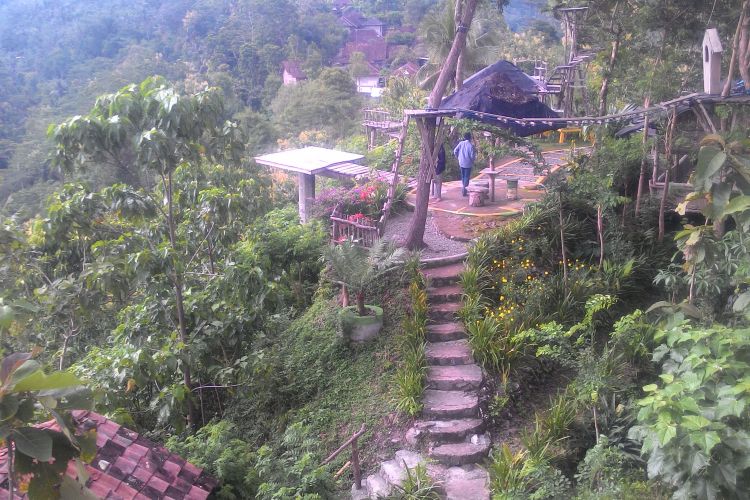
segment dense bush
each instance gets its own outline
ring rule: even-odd
[[[370,179],[351,188],[343,187],[335,187],[324,190],[317,195],[313,208],[313,215],[327,222],[334,209],[338,205],[343,216],[351,218],[367,218],[371,223],[378,222],[388,196],[389,184],[379,179]],[[391,213],[402,208],[406,197],[406,186],[402,183],[398,183],[391,208]]]
[[[328,498],[332,491],[332,478],[326,468],[318,465],[322,459],[313,452],[317,447],[307,428],[299,424],[292,425],[284,433],[277,448],[263,446],[254,452],[248,443],[237,437],[237,428],[228,421],[220,421],[203,426],[196,434],[184,438],[175,436],[168,440],[167,447],[196,465],[204,468],[221,482],[215,497],[225,500],[252,498],[265,499],[290,498]]]
[[[717,324],[711,327],[693,326],[677,320],[672,326],[657,333],[656,340],[665,342],[655,349],[653,355],[654,361],[661,364],[660,382],[643,387],[647,395],[639,401],[638,425],[630,433],[643,442],[642,452],[648,456],[648,472],[650,477],[659,478],[677,489],[675,498],[741,498],[750,488],[750,464],[747,459],[750,454],[750,409],[750,387],[747,376],[750,371],[750,329],[731,329]]]

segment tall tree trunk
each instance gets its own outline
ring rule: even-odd
[[[464,61],[465,48],[460,51],[456,64],[454,87],[456,91],[461,90],[463,83]],[[456,28],[460,25],[462,17],[463,0],[455,0],[454,13],[454,24]]]
[[[599,269],[603,267],[605,252],[604,230],[603,221],[603,208],[600,202],[597,206],[597,229],[598,237],[600,248],[599,265]]]
[[[563,269],[563,282],[564,288],[567,292],[568,275],[568,271],[567,256],[565,240],[564,229],[563,204],[562,192],[558,193],[559,209],[558,213],[559,217],[561,253]]]
[[[434,135],[432,144],[423,144],[427,134],[421,133],[423,143],[419,167],[415,211],[412,217],[405,245],[410,250],[420,249],[424,246],[423,239],[427,214],[427,207],[429,199],[429,182],[432,177],[432,168],[431,155],[425,155],[426,147],[435,152]],[[464,48],[469,27],[472,21],[478,0],[465,0],[461,22],[458,26],[450,52],[441,70],[437,80],[428,100],[429,109],[435,109],[439,106],[457,62],[459,55]],[[429,131],[429,126],[423,127]]]
[[[645,113],[644,120],[644,129],[642,141],[642,154],[639,177],[635,205],[635,216],[639,216],[640,207],[642,199],[646,176],[647,154],[646,148],[648,141],[649,119],[649,115]],[[650,104],[650,100],[647,96],[644,101],[644,108],[648,108]]]
[[[750,90],[750,12],[744,10],[745,5],[743,5],[743,14],[740,35],[738,58],[738,66],[739,72],[744,82],[745,91]]]
[[[670,172],[671,168],[669,166],[665,172],[664,185],[664,190],[661,197],[658,218],[658,241],[661,242],[663,241],[665,233],[665,219],[664,221],[666,206],[666,201],[668,196],[669,188],[670,176]]]
[[[735,33],[733,38],[732,51],[727,77],[722,92],[722,97],[727,97],[730,93],[736,65],[738,59],[739,49],[739,43],[741,34],[744,24],[744,20],[747,16],[748,9],[750,8],[750,0],[745,0],[743,4]]]
[[[622,35],[622,30],[618,29],[616,33],[615,38],[612,43],[612,47],[608,66],[603,76],[599,94],[599,115],[601,116],[606,115],[607,107],[607,102],[610,80],[617,62]]]
[[[191,391],[192,387],[190,361],[187,353],[188,337],[186,319],[184,306],[183,287],[182,275],[177,270],[177,266],[173,264],[173,285],[175,292],[175,303],[180,339],[184,346],[182,352],[185,357],[182,364],[183,381],[186,387],[186,410],[187,424],[190,429],[194,428],[193,404],[191,397]],[[165,191],[168,203],[167,221],[171,248],[176,253],[177,249],[174,217],[172,173],[170,170],[165,179]]]
[[[417,117],[415,121],[420,132],[421,146],[419,169],[417,177],[417,189],[415,203],[415,208],[405,246],[411,250],[421,249],[424,245],[423,240],[429,201],[429,189],[434,169],[433,153],[435,149],[436,127],[436,119],[432,117]]]

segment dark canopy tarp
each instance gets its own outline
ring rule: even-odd
[[[519,136],[527,136],[564,127],[564,123],[546,125],[540,122],[533,125],[524,126],[514,123],[503,123],[492,117],[481,116],[471,111],[518,118],[557,118],[559,115],[539,100],[537,83],[512,63],[503,60],[495,63],[478,72],[465,81],[462,89],[444,98],[440,106],[439,110],[459,110],[458,117],[473,119],[496,126],[510,129]]]

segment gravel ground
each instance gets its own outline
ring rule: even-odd
[[[463,253],[467,251],[467,244],[463,242],[449,239],[438,230],[434,222],[432,215],[428,214],[425,230],[424,241],[427,246],[422,251],[422,258],[446,257]],[[399,244],[403,243],[408,230],[413,213],[411,212],[407,212],[400,214],[391,216],[386,223],[386,227],[384,238],[390,240],[395,241]]]

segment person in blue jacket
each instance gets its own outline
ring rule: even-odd
[[[443,143],[439,151],[431,188],[431,198],[438,202],[442,200],[442,174],[445,170],[446,164],[445,148]]]
[[[471,141],[471,134],[468,132],[464,134],[464,139],[453,149],[454,156],[457,157],[461,172],[462,188],[462,193],[464,197],[468,196],[467,187],[469,183],[472,169],[476,156],[476,150]]]

